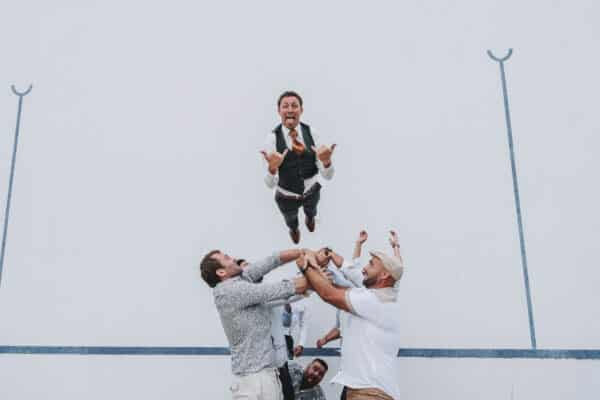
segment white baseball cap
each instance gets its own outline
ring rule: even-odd
[[[388,271],[395,281],[399,281],[401,278],[403,273],[404,267],[402,258],[394,256],[391,256],[381,251],[375,250],[369,252],[370,255],[377,258],[381,260],[383,265]]]

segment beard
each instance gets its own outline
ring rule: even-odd
[[[373,285],[377,282],[377,277],[368,277],[363,280],[363,286],[367,288],[368,288]]]

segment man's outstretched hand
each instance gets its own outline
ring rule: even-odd
[[[390,230],[390,235],[389,239],[390,245],[394,248],[398,247],[399,249],[399,244],[398,239],[397,232],[393,230]]]
[[[324,167],[328,168],[331,164],[331,157],[336,146],[336,144],[332,144],[331,146],[322,145],[317,148],[315,146],[311,146],[311,148],[316,154],[318,159],[323,163]]]
[[[276,151],[268,153],[264,150],[260,151],[264,158],[267,162],[269,171],[272,175],[276,175],[275,174],[282,163],[289,150],[290,149],[286,149],[282,154]]]
[[[295,346],[293,350],[294,356],[294,357],[298,357],[302,355],[304,348],[305,347],[298,345],[300,346]]]
[[[363,242],[366,242],[368,238],[368,234],[365,230],[361,230],[363,231],[360,231],[359,236],[357,240],[357,242],[361,244],[361,245],[365,243]]]

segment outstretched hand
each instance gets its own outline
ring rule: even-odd
[[[269,153],[268,154],[265,150],[261,150],[260,152],[265,160],[268,164],[268,168],[270,173],[274,175],[282,163],[289,150],[290,149],[286,149],[282,154],[276,151]]]
[[[399,247],[398,237],[396,231],[392,230],[390,230],[390,234],[389,241],[391,246],[395,248],[395,247]]]
[[[336,146],[336,144],[332,144],[331,146],[322,145],[317,148],[318,147],[312,146],[311,145],[311,149],[316,153],[317,157],[323,164],[323,165],[328,166],[331,164],[331,157]]]
[[[303,346],[297,345],[299,346],[295,346],[293,350],[294,357],[298,357],[302,355],[304,348]]]
[[[361,230],[363,231],[360,231],[359,236],[357,240],[357,242],[361,244],[361,245],[365,243],[368,238],[368,234],[365,230]]]

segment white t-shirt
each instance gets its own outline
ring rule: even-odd
[[[375,291],[386,291],[386,295],[390,293],[391,288],[379,289],[354,288],[346,291],[346,300],[351,305],[352,313],[342,313],[341,328],[343,336],[340,371],[331,381],[353,388],[379,388],[396,400],[400,398],[398,380],[397,355],[399,347],[398,337],[399,331],[399,304],[395,301],[390,301],[389,296],[377,296]]]

